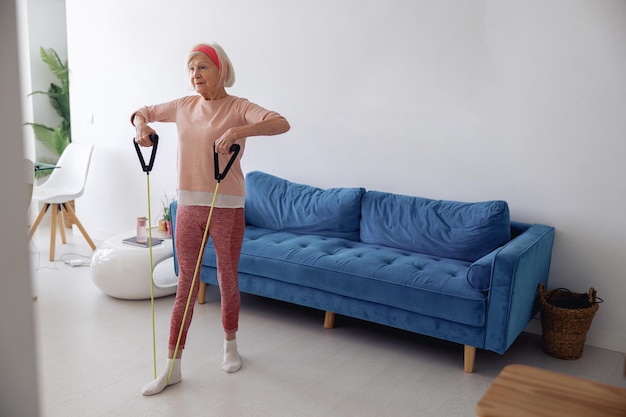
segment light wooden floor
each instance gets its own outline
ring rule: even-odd
[[[220,369],[222,342],[218,296],[216,288],[209,288],[207,304],[197,306],[183,361],[183,381],[156,396],[142,397],[140,387],[153,378],[153,359],[150,302],[113,299],[101,293],[91,282],[88,267],[72,267],[60,261],[47,262],[49,229],[43,228],[37,232],[30,250],[34,273],[35,308],[42,417],[235,416],[273,417],[374,416],[473,416],[477,402],[504,366],[513,363],[528,364],[626,387],[626,380],[622,375],[624,354],[587,346],[580,360],[562,361],[542,353],[540,336],[524,333],[504,356],[484,351],[477,351],[475,374],[464,374],[462,346],[338,316],[335,330],[323,329],[323,312],[243,294],[238,344],[243,360],[243,369],[235,374],[226,374]],[[170,310],[174,299],[170,296],[156,300],[157,370],[164,364]],[[57,258],[67,259],[77,254],[90,256],[91,252],[81,234],[69,232],[67,245],[57,247]],[[98,245],[105,237],[92,236]]]

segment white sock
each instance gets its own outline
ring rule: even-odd
[[[240,356],[237,350],[237,344],[236,339],[230,341],[226,340],[224,342],[224,360],[222,366],[223,370],[228,373],[232,373],[236,372],[240,369],[242,364]]]
[[[172,385],[178,383],[182,380],[181,365],[181,359],[168,359],[166,362],[166,367],[156,379],[143,386],[142,391],[142,395],[148,396],[157,394],[163,391],[168,385]],[[171,366],[173,361],[173,367],[171,377],[169,383],[167,381]]]

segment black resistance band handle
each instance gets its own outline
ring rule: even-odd
[[[151,134],[149,137],[153,144],[152,151],[150,159],[149,164],[146,165],[145,160],[138,144],[137,143],[135,138],[133,138],[133,143],[135,147],[138,157],[142,167],[143,172],[150,173],[153,167],[156,154],[158,146],[158,142],[159,138],[157,134]]]
[[[225,168],[223,172],[220,172],[219,165],[219,156],[215,150],[215,144],[213,144],[214,160],[215,178],[218,183],[225,178],[227,174],[239,153],[241,148],[239,144],[233,144],[230,149],[232,155]]]

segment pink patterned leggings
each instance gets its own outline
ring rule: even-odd
[[[191,206],[179,205],[177,209],[175,233],[176,252],[179,265],[179,273],[178,286],[170,324],[169,349],[175,349],[190,289],[192,294],[179,345],[179,349],[184,349],[187,334],[191,321],[200,283],[199,275],[192,290],[191,287],[192,282],[210,209],[206,206]],[[238,265],[243,239],[245,225],[244,208],[214,208],[208,234],[213,241],[217,259],[217,276],[220,289],[222,323],[225,333],[230,333],[238,330],[238,324],[240,305],[240,297],[238,285]]]

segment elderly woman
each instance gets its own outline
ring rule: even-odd
[[[241,150],[225,179],[220,182],[219,194],[215,197],[214,210],[208,230],[216,251],[221,299],[221,314],[225,338],[222,368],[227,373],[237,372],[242,366],[236,343],[240,305],[238,282],[238,266],[245,226],[244,212],[245,186],[240,160],[244,153],[246,137],[276,135],[289,131],[290,126],[286,119],[276,112],[270,111],[245,99],[229,95],[224,88],[234,85],[235,75],[232,64],[223,49],[218,44],[199,44],[192,49],[187,60],[190,81],[197,94],[180,98],[161,104],[146,106],[134,112],[130,119],[136,130],[136,141],[141,147],[153,146],[149,136],[156,133],[148,124],[152,122],[175,122],[178,130],[178,203],[175,242],[179,265],[178,288],[171,318],[167,366],[158,377],[143,387],[143,395],[157,394],[167,386],[182,381],[181,359],[199,287],[199,276],[191,289],[191,284],[199,254],[216,184],[214,173],[213,146],[219,155],[221,167],[230,159],[230,149],[233,144],[240,144]],[[175,358],[174,356],[189,292],[191,299]]]

